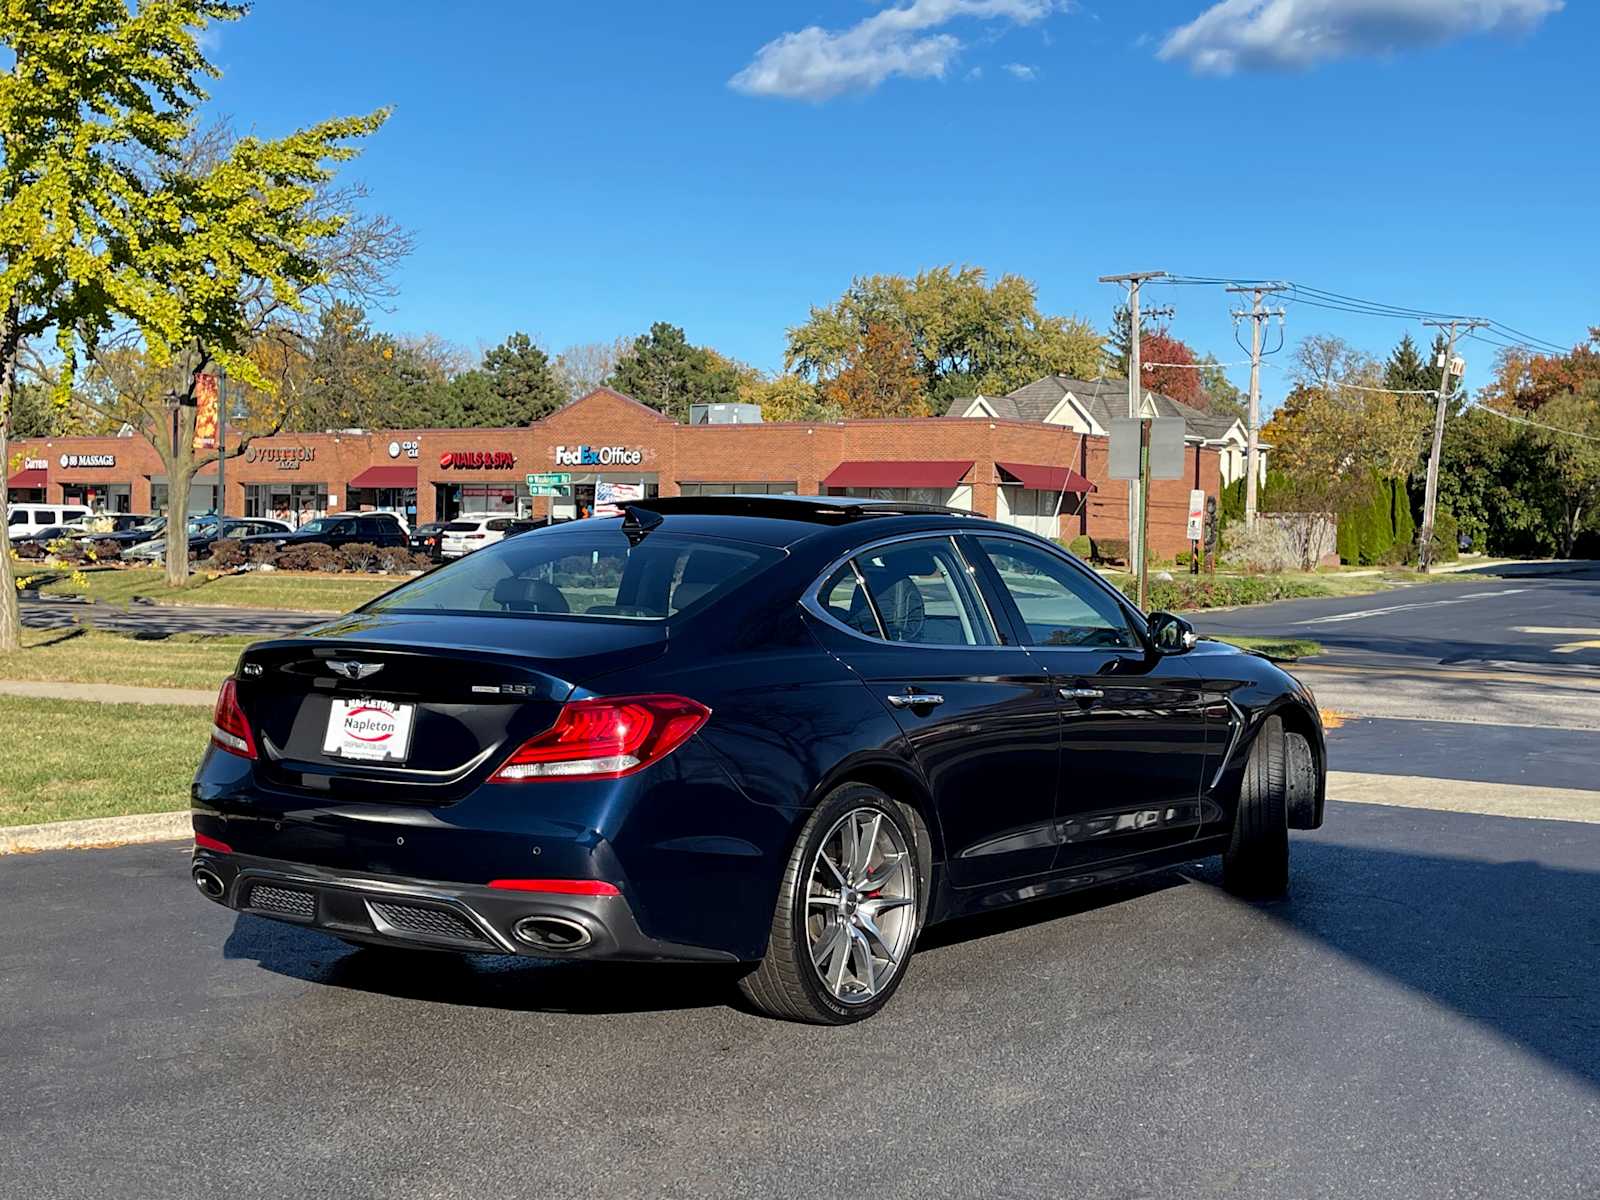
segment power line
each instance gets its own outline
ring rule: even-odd
[[[1600,442],[1600,437],[1537,422],[1509,414],[1474,401],[1468,407],[1478,411],[1486,412],[1507,421],[1520,425],[1596,442]]]

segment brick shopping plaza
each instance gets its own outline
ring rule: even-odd
[[[257,437],[226,464],[226,495],[219,498],[215,464],[195,477],[190,511],[282,518],[297,525],[329,512],[382,508],[405,514],[414,524],[474,514],[586,515],[615,483],[648,497],[725,492],[879,496],[962,507],[1049,536],[1126,537],[1126,483],[1107,478],[1108,419],[1126,412],[1126,383],[1048,377],[1005,397],[960,400],[945,418],[855,420],[833,423],[678,423],[622,394],[602,388],[525,427],[349,431]],[[159,457],[141,437],[40,438],[15,442],[7,482],[11,502],[83,503],[98,511],[154,513],[165,509],[167,484]],[[1151,483],[1151,548],[1165,557],[1187,548],[1186,519],[1191,488],[1213,495],[1242,470],[1242,432],[1231,418],[1205,415],[1148,392],[1144,402],[1151,415],[1186,417],[1185,477]],[[527,474],[570,473],[569,493],[552,499],[529,494]]]

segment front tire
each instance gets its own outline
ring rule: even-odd
[[[1245,769],[1229,847],[1223,853],[1223,886],[1238,895],[1263,899],[1281,897],[1288,889],[1289,748],[1281,717],[1267,717],[1253,744]]]
[[[845,784],[829,794],[811,815],[797,841],[781,882],[766,958],[739,983],[744,995],[757,1009],[776,1018],[819,1024],[847,1024],[870,1017],[886,1005],[903,980],[920,925],[922,887],[913,821],[903,808],[881,791],[863,784]]]

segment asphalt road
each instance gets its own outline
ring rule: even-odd
[[[1259,907],[1226,896],[1212,863],[1067,903],[1054,902],[931,934],[893,1007],[866,1025],[833,1031],[766,1020],[729,1004],[728,980],[717,968],[584,967],[355,951],[313,932],[229,913],[194,896],[183,849],[168,845],[10,857],[0,871],[0,1193],[16,1197],[553,1196],[1188,1197],[1566,1197],[1600,1195],[1600,826],[1334,804],[1324,831],[1295,837],[1293,898]]]
[[[1464,666],[1600,675],[1600,564],[1548,574],[1552,568],[1537,564],[1495,567],[1498,577],[1455,577],[1365,596],[1302,600],[1196,615],[1195,624],[1204,633],[1285,636],[1314,639],[1325,647],[1327,662],[1363,666]]]

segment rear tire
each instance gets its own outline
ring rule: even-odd
[[[738,984],[749,1002],[768,1016],[808,1023],[838,1025],[864,1020],[886,1006],[904,978],[921,923],[923,890],[914,822],[901,806],[876,788],[856,783],[839,786],[822,801],[803,827],[781,881],[766,957]],[[871,837],[864,851],[852,855],[851,845],[859,847]]]
[[[1264,722],[1247,759],[1229,847],[1223,853],[1223,884],[1229,891],[1242,896],[1264,899],[1281,897],[1288,889],[1288,834],[1289,750],[1281,719],[1273,715]]]

